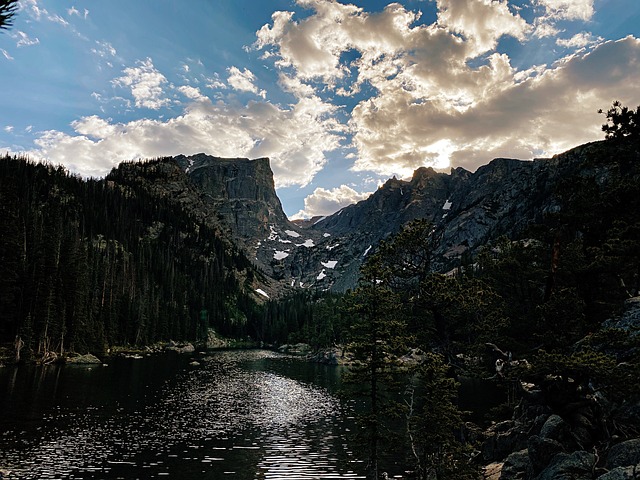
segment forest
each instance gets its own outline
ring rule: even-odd
[[[199,223],[171,202],[153,196],[141,189],[128,188],[112,181],[77,178],[60,167],[31,162],[25,159],[6,156],[0,160],[0,336],[4,344],[22,343],[22,358],[41,359],[70,352],[104,352],[113,345],[149,345],[162,340],[196,340],[205,338],[209,327],[213,325],[220,334],[234,337],[255,336],[260,319],[259,309],[243,284],[252,277],[253,268],[249,261],[211,225]]]

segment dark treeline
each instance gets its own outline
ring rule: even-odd
[[[12,342],[19,337],[25,344],[23,351],[43,356],[49,352],[88,351],[100,352],[112,345],[146,345],[171,338],[193,340],[205,337],[207,327],[214,327],[220,334],[238,337],[246,335],[256,336],[262,313],[239,279],[249,283],[255,276],[249,261],[211,226],[197,221],[171,201],[116,182],[118,173],[114,171],[110,180],[84,180],[69,174],[62,168],[5,156],[0,161],[0,337],[3,342]]]

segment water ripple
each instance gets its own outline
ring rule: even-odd
[[[0,469],[6,479],[38,479],[193,478],[214,479],[222,476],[241,479],[300,478],[334,479],[341,478],[365,478],[357,474],[363,469],[347,446],[344,407],[337,398],[322,387],[284,375],[291,359],[266,351],[216,352],[201,360],[202,367],[194,368],[184,365],[177,375],[167,378],[158,391],[146,391],[144,400],[128,402],[118,400],[81,408],[64,404],[44,405],[42,417],[26,427],[17,424],[0,435]],[[93,390],[101,388],[99,383],[85,386]],[[137,395],[135,390],[120,395]]]

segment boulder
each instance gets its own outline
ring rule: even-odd
[[[640,438],[636,438],[619,443],[611,447],[608,454],[605,467],[610,470],[619,467],[625,467],[634,466],[640,463]],[[640,470],[638,474],[640,478]]]
[[[640,334],[640,296],[638,296],[625,300],[624,311],[621,316],[603,322],[603,328],[612,328],[621,329],[629,332],[634,336]]]
[[[549,438],[544,438],[534,435],[528,439],[528,455],[534,472],[538,473],[545,469],[556,455],[564,451],[563,445],[557,441]]]
[[[545,439],[549,439],[559,441],[566,437],[569,431],[569,425],[558,415],[552,413],[547,419],[541,428],[539,436]]]
[[[513,453],[508,456],[503,465],[499,479],[502,480],[525,480],[532,477],[532,468],[528,450],[524,449]]]
[[[483,456],[486,461],[499,461],[503,459],[513,452],[525,449],[527,445],[528,434],[522,425],[513,421],[504,421],[491,426],[485,433],[486,437],[482,448]]]
[[[501,471],[503,467],[503,463],[495,462],[488,465],[483,468],[483,473],[482,480],[500,480]]]
[[[180,345],[173,341],[170,341],[164,349],[168,351],[172,351],[183,354],[186,353],[191,353],[195,352],[195,347],[190,343]]]
[[[597,477],[597,480],[637,480],[640,476],[640,464],[635,466],[623,467],[618,467],[602,475]]]
[[[90,364],[102,364],[102,361],[93,355],[89,353],[87,354],[67,358],[66,363],[69,364],[83,365]]]
[[[577,451],[570,454],[560,453],[554,456],[551,462],[534,480],[592,480],[593,476],[593,469],[596,459],[594,455],[585,451]]]

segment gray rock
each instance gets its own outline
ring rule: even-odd
[[[636,480],[640,478],[640,464],[635,466],[623,467],[618,467],[598,477],[597,476],[597,480]]]
[[[543,470],[534,480],[592,480],[593,476],[593,468],[596,460],[594,455],[585,451],[577,451],[570,454],[562,453],[557,454],[552,460],[548,467]]]
[[[528,450],[524,449],[513,453],[508,456],[503,464],[499,480],[525,480],[531,478],[533,471],[530,460]]]
[[[610,470],[619,467],[627,467],[636,465],[640,463],[640,438],[636,438],[619,443],[611,447],[608,454],[605,467]]]
[[[541,428],[539,436],[542,438],[545,438],[554,440],[559,441],[566,436],[569,430],[569,425],[559,416],[555,414],[551,414]]]
[[[543,438],[539,436],[533,436],[529,438],[528,445],[528,453],[534,473],[539,473],[548,466],[552,459],[558,454],[564,451],[564,446],[557,441],[549,438]]]
[[[522,450],[527,448],[528,435],[523,426],[513,421],[503,421],[487,429],[486,435],[487,435],[482,447],[483,456],[486,461],[498,461],[503,459],[513,452]]]
[[[625,309],[622,316],[607,320],[603,324],[603,328],[616,328],[631,332],[632,335],[640,335],[640,297],[634,297],[625,301]]]

